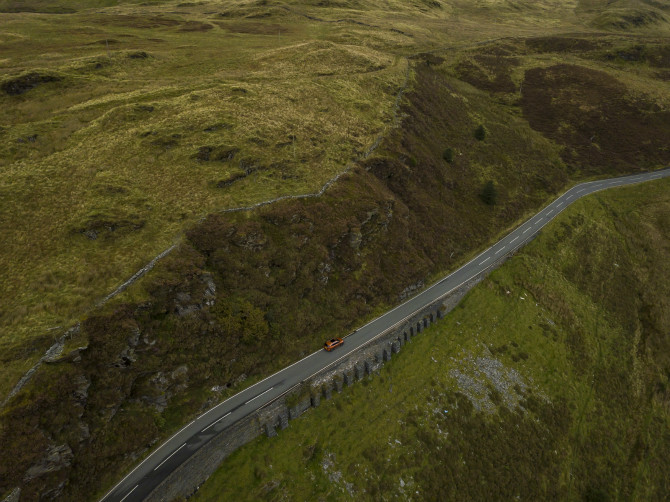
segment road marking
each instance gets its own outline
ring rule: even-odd
[[[561,207],[563,204],[563,202],[562,202],[558,204],[557,203],[557,207]]]
[[[534,224],[537,225],[541,223],[542,219],[541,217],[540,219],[535,222]]]
[[[186,445],[186,443],[184,443],[176,450],[158,465],[154,470],[155,471],[163,465],[168,460]]]
[[[269,392],[274,388],[272,387],[267,390],[263,392],[255,397],[249,400],[244,403],[245,405],[248,404],[256,399]]]
[[[523,231],[523,235],[524,234],[531,230],[531,228],[529,227]]]
[[[204,432],[211,427],[215,425],[231,414],[231,412],[229,412],[223,416],[216,421],[205,428],[200,431],[203,432]]]
[[[578,194],[585,191],[585,189],[580,189],[580,190],[576,192]]]
[[[499,250],[495,252],[496,255],[503,251],[505,248],[505,246],[503,246],[503,247],[499,249]]]
[[[510,244],[516,241],[519,237],[518,235],[517,237],[516,237],[510,241]]]
[[[490,256],[488,257],[478,264],[481,265],[483,264],[490,259]]]
[[[549,215],[553,213],[554,211],[555,210],[551,210],[547,212],[547,215]]]
[[[574,196],[575,195],[571,195],[569,196],[568,196],[567,200],[569,200],[573,198]]]
[[[135,487],[122,498],[120,502],[123,502],[139,485],[135,485]]]

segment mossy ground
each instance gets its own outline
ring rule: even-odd
[[[667,464],[670,449],[668,401],[669,358],[667,294],[668,254],[667,214],[670,204],[668,181],[601,193],[573,205],[542,231],[540,236],[473,290],[459,306],[440,323],[423,332],[377,374],[354,385],[297,420],[275,438],[261,438],[234,453],[199,491],[195,500],[275,500],[279,499],[360,500],[398,499],[415,500],[509,499],[534,500],[663,500],[668,491]],[[460,372],[479,382],[496,412],[478,411],[466,395],[473,392],[454,376]],[[519,403],[506,406],[495,385],[515,371],[523,383],[507,390]],[[491,379],[480,367],[487,360],[497,360],[503,369]]]

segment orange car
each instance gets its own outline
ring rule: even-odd
[[[329,340],[324,343],[324,348],[326,351],[330,351],[342,345],[344,342],[342,338],[334,338]]]

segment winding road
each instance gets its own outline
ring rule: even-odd
[[[493,265],[506,255],[519,249],[543,227],[570,204],[587,195],[605,189],[670,177],[670,167],[664,170],[584,183],[571,188],[513,231],[454,272],[412,298],[356,330],[347,336],[343,347],[333,352],[318,351],[253,385],[212,408],[188,424],[153,452],[102,498],[100,502],[136,502],[142,500],[176,468],[213,437],[232,424],[262,407],[285,393],[303,381],[339,361],[423,308],[456,289]]]

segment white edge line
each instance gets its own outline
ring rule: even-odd
[[[182,445],[173,452],[166,458],[155,468],[152,470],[156,471],[159,468],[186,445],[186,443],[183,443]]]
[[[321,352],[321,348],[313,353],[280,370],[251,386],[230,397],[209,410],[195,419],[191,423],[207,414],[213,410],[239,395],[241,393],[247,391],[282,372],[287,369]],[[99,501],[102,502],[121,484],[130,476],[145,462],[166,444],[192,424],[188,424],[166,441],[131,471],[118,483],[108,491],[106,495]],[[445,280],[479,258],[492,248],[489,247],[456,270],[444,278],[437,281],[431,286],[417,295],[418,296],[428,291],[437,286]],[[352,334],[391,312],[395,311],[417,297],[412,297],[405,302],[388,311],[355,330],[347,336]],[[576,188],[591,183],[588,182],[576,185],[564,193],[564,195]],[[620,180],[631,181],[630,179],[625,180],[625,177],[619,177]],[[532,220],[531,216],[524,224]],[[670,171],[670,167],[664,169]],[[571,194],[568,199],[573,198]],[[581,189],[578,193],[586,189]]]
[[[246,405],[265,394],[271,391],[274,387],[270,387],[270,388],[260,394],[249,400],[244,403]]]
[[[200,432],[204,432],[208,429],[212,427],[220,422],[225,418],[231,414],[233,412],[229,412],[205,428],[200,431]]]
[[[135,485],[135,487],[123,497],[120,501],[121,502],[123,502],[139,485]]]

